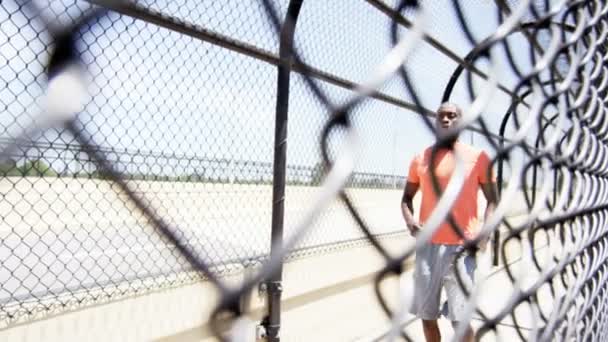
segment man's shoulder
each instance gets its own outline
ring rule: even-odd
[[[433,146],[434,145],[429,145],[429,146],[421,150],[420,152],[416,153],[412,159],[414,161],[422,162],[430,156]]]
[[[457,150],[463,154],[466,159],[472,159],[476,160],[483,155],[488,156],[487,152],[484,150],[462,142],[458,142]],[[426,160],[430,159],[434,145],[429,145],[421,151],[419,153],[415,154],[412,160],[414,161],[423,162]]]
[[[460,142],[457,143],[456,151],[464,153],[467,155],[478,156],[483,153],[485,153],[485,151],[468,144]],[[421,159],[430,157],[430,156],[435,145],[430,145],[423,149],[420,153],[416,154],[414,158],[419,158]]]
[[[478,159],[480,156],[485,155],[487,156],[487,152],[480,148],[478,148],[468,144],[459,142],[459,151],[463,153],[466,157],[474,159]]]

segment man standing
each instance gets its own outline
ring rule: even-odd
[[[464,165],[464,181],[459,194],[451,209],[451,213],[455,227],[446,219],[437,229],[429,242],[416,255],[414,279],[415,283],[415,294],[411,312],[422,320],[425,337],[428,342],[440,341],[441,337],[437,322],[440,315],[440,301],[442,287],[446,292],[449,310],[448,316],[455,328],[460,325],[463,310],[467,299],[460,287],[454,271],[457,267],[465,284],[472,285],[475,266],[474,258],[470,256],[456,258],[457,253],[462,250],[465,240],[474,238],[478,228],[477,209],[477,192],[481,189],[487,201],[487,207],[484,215],[487,219],[497,204],[497,194],[496,183],[492,173],[490,160],[487,154],[461,142],[456,138],[448,141],[442,140],[441,145],[435,146],[437,152],[431,166],[432,146],[426,149],[414,158],[411,163],[401,205],[404,219],[411,234],[416,236],[434,209],[438,199],[434,190],[432,176],[434,175],[442,190],[447,186],[456,166],[456,158],[461,159]],[[436,119],[436,129],[439,137],[445,137],[447,132],[452,131],[462,117],[461,109],[457,105],[450,103],[443,103],[439,108]],[[419,222],[414,218],[413,198],[420,189],[422,195]],[[464,335],[463,341],[474,341],[474,332],[469,324]],[[484,250],[487,240],[481,243],[479,247]],[[464,239],[458,234],[456,228],[463,233]]]

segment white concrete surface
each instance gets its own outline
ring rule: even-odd
[[[52,341],[145,341],[153,340],[170,341],[212,341],[208,318],[217,300],[217,293],[208,281],[124,299],[116,302],[89,307],[83,310],[70,312],[50,318],[16,326],[0,332],[0,341],[34,341],[42,339]],[[282,333],[285,341],[312,341],[317,336],[333,342],[349,329],[349,320],[338,320],[334,310],[340,310],[355,316],[364,312],[355,310],[360,298],[373,301],[366,289],[374,273],[384,262],[370,246],[362,246],[297,260],[286,264],[284,272],[284,326]],[[252,323],[258,321],[263,310],[263,302],[255,293],[245,305],[250,310]],[[405,235],[382,240],[394,253],[408,239]],[[353,331],[360,334],[384,319],[379,315],[373,320],[359,326]],[[248,274],[242,273],[225,279],[233,283],[241,282]],[[249,325],[248,341],[253,341],[253,325]],[[341,322],[339,327],[326,324],[333,320]]]
[[[0,192],[3,196],[0,206],[0,260],[4,261],[0,268],[0,304],[33,296],[43,297],[50,292],[55,296],[64,292],[179,272],[187,270],[187,265],[175,255],[174,247],[166,244],[147,221],[112,183],[100,180],[57,178],[2,178],[0,182]],[[272,190],[270,186],[138,181],[129,183],[181,237],[195,248],[205,260],[220,267],[229,260],[241,260],[255,258],[268,252],[271,221]],[[404,230],[400,210],[401,190],[348,189],[349,193],[360,212],[375,234]],[[307,247],[364,237],[340,202],[336,201],[322,213],[298,246]],[[285,230],[288,238],[310,204],[319,188],[289,186],[286,191]]]
[[[0,304],[33,296],[43,297],[51,291],[56,295],[66,291],[76,291],[80,289],[184,271],[189,267],[176,256],[173,246],[167,245],[146,220],[134,207],[111,183],[99,180],[55,178],[2,178],[0,182],[0,192],[3,196],[0,206],[0,259],[4,261],[0,268]],[[232,260],[256,258],[268,252],[270,241],[272,190],[271,186],[136,181],[130,184],[180,236],[194,247],[206,261],[220,266]],[[399,210],[400,191],[357,189],[348,191],[376,234],[402,229]],[[363,236],[340,203],[336,202],[322,213],[299,246],[304,247],[355,239]],[[318,189],[313,187],[287,187],[285,232],[289,236]]]
[[[376,271],[383,265],[383,261],[370,246],[356,247],[298,260],[286,264],[284,274],[282,341],[371,341],[383,334],[388,327],[388,320],[380,308],[373,292],[373,278]],[[120,301],[99,305],[14,327],[0,332],[0,340],[21,341],[46,340],[77,341],[144,341],[153,340],[169,342],[178,341],[214,341],[207,319],[217,299],[217,293],[207,281],[124,299]],[[486,279],[479,283],[483,290],[479,298],[480,307],[491,316],[504,306],[513,289],[503,270],[490,267],[489,253],[480,258],[478,276]],[[254,341],[254,328],[264,312],[264,301],[254,294],[245,305],[250,313],[250,324],[245,328],[247,341]],[[383,239],[382,243],[393,252],[397,252],[412,239],[406,235]],[[517,336],[508,317],[499,326],[498,331],[503,341],[518,341]],[[390,279],[381,287],[394,308],[398,289],[398,279]],[[418,322],[406,316],[406,331],[417,341],[422,341],[422,331]],[[446,341],[453,333],[448,321],[441,319],[439,323]],[[227,278],[233,283],[238,283],[249,275],[243,273]],[[525,312],[518,312],[524,326],[531,323]],[[411,269],[402,276],[402,283],[410,281]],[[511,262],[521,262],[515,250]],[[494,336],[487,336],[483,341],[494,341]],[[475,319],[472,324],[476,327],[481,323]]]
[[[133,278],[153,278],[157,274],[182,273],[185,269],[144,219],[122,195],[114,193],[110,183],[97,180],[71,179],[0,179],[0,190],[5,200],[0,202],[0,237],[4,242],[0,247],[0,258],[5,261],[0,268],[0,302],[9,303],[17,298],[46,297],[49,287],[55,291],[49,300],[68,289],[77,290],[90,283],[92,293],[104,293],[96,284],[106,281],[118,286]],[[372,295],[371,278],[383,263],[369,246],[345,249],[294,261],[288,264],[285,271],[285,341],[330,341],[353,340],[371,334],[386,321]],[[37,340],[36,334],[44,334],[54,340],[140,340],[159,339],[197,341],[210,336],[206,320],[215,300],[214,291],[207,281],[126,298],[117,302],[94,301],[82,310],[66,312],[22,325],[17,325],[0,332],[0,340]],[[229,258],[245,258],[267,250],[270,227],[271,188],[267,186],[152,182],[133,182],[132,186],[147,198],[158,213],[189,240],[201,244],[207,259],[220,261]],[[349,193],[376,234],[404,229],[399,210],[401,190],[350,189]],[[355,238],[362,235],[337,201],[323,213],[302,244],[306,246]],[[294,226],[318,189],[309,187],[288,187],[286,199],[286,230]],[[402,237],[388,242],[394,251],[403,248],[409,241]],[[254,300],[250,305],[257,320],[263,303]],[[521,213],[524,201],[515,201],[511,211]],[[238,273],[230,277],[237,282],[246,275]]]

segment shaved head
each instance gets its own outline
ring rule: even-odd
[[[437,113],[446,112],[453,112],[457,113],[461,118],[462,116],[462,112],[461,108],[457,105],[453,103],[449,102],[445,102],[441,104],[437,111]]]
[[[456,127],[462,117],[462,111],[458,105],[448,102],[444,102],[446,103],[441,104],[437,111],[436,120],[436,129],[439,137],[444,136],[451,130]],[[453,141],[449,141],[448,145],[453,143]]]

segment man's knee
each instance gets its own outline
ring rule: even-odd
[[[466,328],[465,335],[469,335],[474,334],[474,331],[471,325],[469,324],[467,324]],[[460,327],[460,323],[456,321],[451,321],[452,326],[455,330],[459,328]]]
[[[422,322],[424,327],[427,328],[438,328],[437,320],[424,320],[423,318]]]
[[[457,321],[451,321],[452,327],[455,328],[459,327],[461,323]],[[468,328],[471,328],[471,326],[472,325],[468,324]]]

